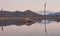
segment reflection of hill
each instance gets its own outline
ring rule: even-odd
[[[0,26],[4,25],[2,26],[14,25],[20,26],[21,25],[31,25],[36,22],[32,21],[28,21],[18,20],[4,20],[3,23],[0,19]]]

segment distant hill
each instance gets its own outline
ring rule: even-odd
[[[18,17],[39,17],[44,15],[44,11],[35,12],[30,10],[27,10],[23,12],[21,11],[13,11],[15,12],[7,11],[0,11],[0,18],[1,16],[5,16],[8,17],[6,16],[15,17],[13,16]],[[60,16],[60,12],[58,12],[46,11],[46,15],[52,16],[56,16],[56,15]]]
[[[36,13],[43,15],[44,15],[44,11],[37,11]],[[55,12],[50,11],[46,11],[46,15],[54,13]]]
[[[12,16],[10,17],[15,16],[19,16],[23,15],[23,12],[21,11],[16,11],[12,12],[8,11],[0,11],[0,16]]]
[[[56,15],[60,16],[60,12],[58,12],[46,11],[46,15],[52,16],[56,16]],[[40,15],[44,15],[44,11],[40,11],[36,12],[36,13]]]
[[[15,12],[7,11],[0,11],[0,16],[6,16],[15,17],[13,16],[18,17],[39,17],[40,15],[30,10],[27,10],[23,12],[21,11],[13,11]]]
[[[60,16],[60,12],[56,12],[54,13],[47,14],[50,16]]]
[[[25,12],[24,10],[24,15],[27,16],[35,17],[39,17],[40,15],[30,10],[26,10]]]

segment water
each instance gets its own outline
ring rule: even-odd
[[[4,31],[1,30],[1,26],[0,29],[0,36],[60,36],[60,22],[58,22],[58,23],[54,21],[54,23],[52,20],[51,22],[46,24],[46,26],[47,30],[46,28],[47,32],[45,32],[45,26],[43,22],[39,23],[40,22],[37,22],[29,26],[27,25],[22,25],[18,26],[14,25],[4,26],[3,29],[4,27]]]

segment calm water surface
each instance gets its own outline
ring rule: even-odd
[[[59,23],[55,22],[48,23],[46,27],[47,27],[47,32],[45,32],[45,30],[44,23],[39,23],[37,22],[35,23],[30,26],[25,25],[19,26],[14,25],[6,26],[4,27],[4,31],[1,31],[1,26],[0,29],[0,36],[60,36],[60,21]]]

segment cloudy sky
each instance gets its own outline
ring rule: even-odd
[[[29,9],[35,11],[40,11],[44,9],[44,5],[45,1],[47,1],[47,10],[50,11],[60,11],[60,0],[4,0],[0,0],[0,9],[3,8],[5,10],[19,10],[23,11]]]

